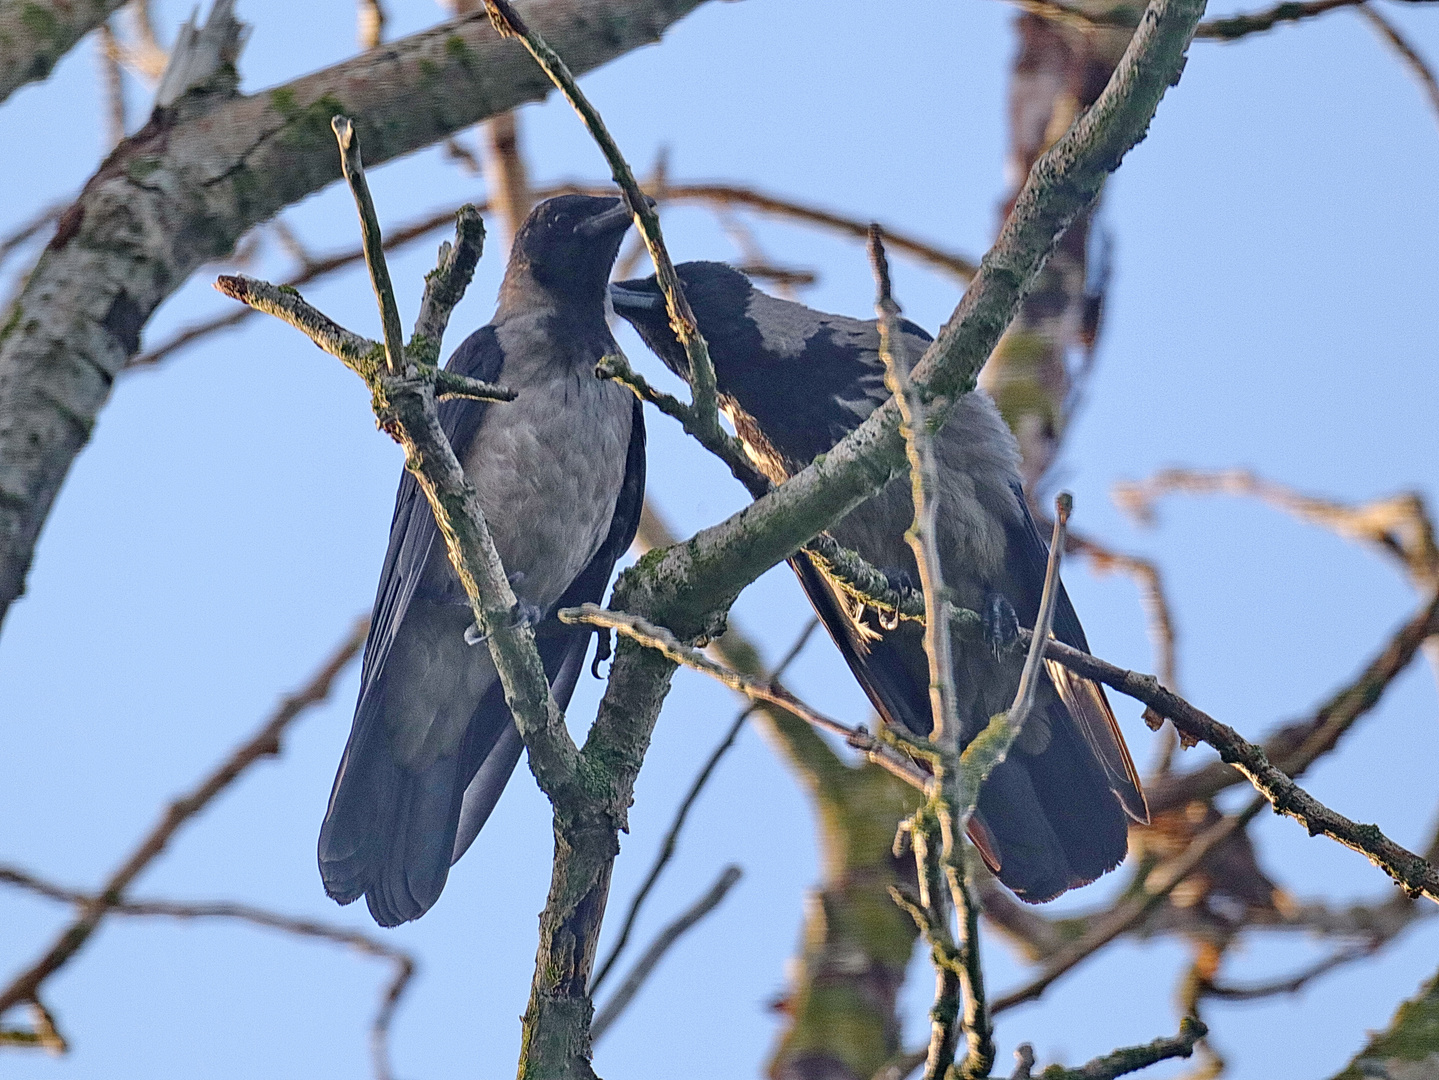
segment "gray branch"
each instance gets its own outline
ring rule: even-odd
[[[61,0],[0,0],[0,103],[24,84],[47,78],[57,61],[87,34],[105,22],[111,14],[123,7],[127,0],[83,0],[68,2]]]

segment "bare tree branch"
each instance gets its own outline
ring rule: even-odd
[[[110,15],[126,4],[127,0],[0,0],[0,103],[22,85],[48,77],[55,63],[89,32],[103,24]]]
[[[184,903],[157,900],[136,899],[111,902],[107,906],[112,915],[158,917],[184,920],[203,919],[221,919],[238,921],[287,933],[343,945],[361,953],[389,961],[394,967],[393,978],[382,988],[380,1004],[371,1025],[372,1062],[376,1080],[390,1080],[392,1073],[389,1060],[388,1035],[393,1014],[416,969],[416,963],[412,955],[368,935],[308,919],[293,917],[249,905],[230,902]],[[0,864],[0,881],[53,900],[74,905],[82,910],[106,900],[102,897],[56,885],[16,867]],[[35,1045],[45,1045],[43,1034],[37,1027]]]
[[[501,38],[477,14],[392,43],[387,47],[250,97],[234,94],[234,68],[217,70],[203,89],[157,111],[146,126],[117,149],[65,214],[50,244],[0,329],[0,618],[20,593],[41,526],[72,461],[86,441],[116,375],[139,349],[140,333],[153,311],[204,262],[223,255],[254,225],[340,177],[328,121],[338,111],[357,116],[372,166],[427,145],[481,120],[546,95],[551,86],[523,52]],[[566,55],[574,71],[587,71],[657,38],[663,30],[703,2],[696,0],[529,0],[522,9]]]
[[[163,851],[177,831],[259,759],[279,754],[283,733],[306,709],[325,700],[339,674],[362,647],[368,628],[368,618],[359,620],[344,641],[302,688],[286,698],[258,732],[235,750],[190,793],[175,800],[123,864],[113,872],[91,900],[58,936],[45,954],[0,991],[0,1015],[15,1005],[37,1001],[43,982],[68,962],[85,944],[104,917],[121,900],[130,884]]]
[[[1272,29],[1282,23],[1306,20],[1339,8],[1365,5],[1366,0],[1286,0],[1262,11],[1203,21],[1196,29],[1194,38],[1229,42]],[[1095,14],[1056,0],[1010,0],[1018,7],[1025,11],[1081,29],[1129,29],[1135,26],[1134,9],[1117,9],[1107,13]],[[1401,0],[1408,3],[1423,4],[1434,0]]]
[[[849,726],[813,709],[776,684],[746,676],[712,660],[700,650],[683,644],[672,631],[626,612],[604,609],[592,603],[580,607],[560,609],[555,615],[564,623],[583,623],[613,630],[644,647],[654,650],[673,663],[689,667],[713,678],[756,703],[774,705],[819,729],[841,737],[851,747],[920,790],[929,787],[930,777],[902,755],[893,751],[885,741],[872,735],[863,726]]]
[[[1266,739],[1263,750],[1266,759],[1291,777],[1298,777],[1316,759],[1334,748],[1354,723],[1377,705],[1394,679],[1410,664],[1426,640],[1439,633],[1439,592],[1399,629],[1381,651],[1352,682],[1343,687],[1310,718],[1284,727]],[[1206,801],[1223,789],[1244,781],[1228,763],[1216,762],[1194,770],[1158,778],[1148,792],[1150,807],[1157,813],[1181,806],[1195,799]],[[1152,677],[1134,675],[1108,665],[1105,683],[1119,689],[1110,679],[1122,680],[1139,693],[1121,690],[1153,707],[1158,714],[1174,719],[1168,705],[1183,700],[1151,681]],[[1204,715],[1187,703],[1174,709],[1187,708],[1200,718]],[[1057,659],[1062,650],[1047,648],[1047,653]]]
[[[1357,6],[1357,13],[1366,20],[1380,37],[1393,48],[1405,66],[1419,82],[1436,117],[1439,121],[1439,83],[1430,67],[1414,47],[1389,20],[1370,4],[1362,3]]]
[[[1284,771],[1271,764],[1264,750],[1159,685],[1152,676],[1136,675],[1100,661],[1081,660],[1077,650],[1053,644],[1045,650],[1068,667],[1143,702],[1160,715],[1168,717],[1183,736],[1205,742],[1219,751],[1222,759],[1237,768],[1277,811],[1298,820],[1313,836],[1322,833],[1368,858],[1370,862],[1386,872],[1411,896],[1423,895],[1439,903],[1439,870],[1424,859],[1390,840],[1376,825],[1360,825],[1326,807],[1302,789]],[[1291,759],[1299,763],[1299,771],[1321,753],[1328,732],[1317,730]],[[1439,595],[1423,614],[1426,631],[1439,616]]]
[[[708,891],[657,935],[611,998],[599,1009],[591,1025],[591,1040],[598,1041],[630,1004],[637,993],[670,948],[687,932],[721,903],[728,892],[741,877],[741,868],[730,864]]]
[[[739,712],[733,722],[693,780],[689,789],[679,805],[648,873],[632,900],[618,936],[606,959],[598,967],[589,987],[592,996],[597,992],[627,944],[644,902],[675,853],[679,833],[683,828],[689,813],[720,761],[734,744],[744,724],[757,708],[751,704]],[[768,674],[768,681],[772,684],[779,680],[792,661],[802,652],[818,625],[818,620],[812,618],[787,652]]]

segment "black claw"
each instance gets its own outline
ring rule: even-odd
[[[512,613],[512,620],[511,624],[513,628],[527,627],[534,628],[540,624],[544,616],[543,610],[531,603],[523,599],[518,599]]]
[[[996,592],[987,595],[982,613],[982,627],[984,640],[990,647],[997,659],[1002,652],[1008,650],[1018,639],[1019,623],[1015,610],[1004,595]]]
[[[886,568],[882,571],[891,590],[902,594],[916,591],[918,587],[909,571],[902,568]]]
[[[595,656],[591,666],[592,677],[599,679],[603,678],[599,671],[600,664],[609,659],[612,654],[612,643],[610,631],[607,627],[596,628],[597,645]]]

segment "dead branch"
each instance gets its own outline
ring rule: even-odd
[[[40,959],[12,980],[0,993],[0,1015],[16,1005],[36,1001],[46,979],[72,959],[115,905],[124,899],[124,892],[139,874],[164,850],[177,831],[258,760],[279,754],[282,736],[291,724],[309,708],[327,699],[336,678],[363,646],[368,627],[368,617],[358,621],[342,643],[302,688],[283,699],[276,711],[250,739],[240,745],[190,793],[175,800],[123,864],[115,870]]]

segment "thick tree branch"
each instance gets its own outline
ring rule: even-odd
[[[108,912],[121,900],[130,884],[166,847],[177,831],[258,760],[279,753],[283,733],[306,709],[327,699],[335,679],[361,648],[368,630],[368,618],[359,621],[344,641],[303,688],[284,699],[272,717],[251,738],[241,745],[190,793],[175,800],[126,861],[114,871],[76,918],[60,933],[45,954],[0,991],[0,1015],[13,1006],[37,1000],[43,982],[68,962],[85,944]]]
[[[0,619],[21,591],[38,534],[71,463],[87,440],[115,376],[139,349],[140,332],[155,309],[203,262],[225,255],[252,226],[340,177],[328,120],[339,111],[357,117],[371,166],[423,147],[476,122],[548,94],[551,85],[521,48],[500,38],[479,14],[406,38],[342,64],[252,96],[236,96],[222,86],[203,86],[153,115],[145,127],[118,147],[69,209],[0,331]],[[572,70],[583,73],[651,41],[704,0],[532,0],[520,9],[566,57]]]
[[[22,85],[48,77],[56,62],[87,34],[101,25],[129,0],[0,0],[0,103]]]

